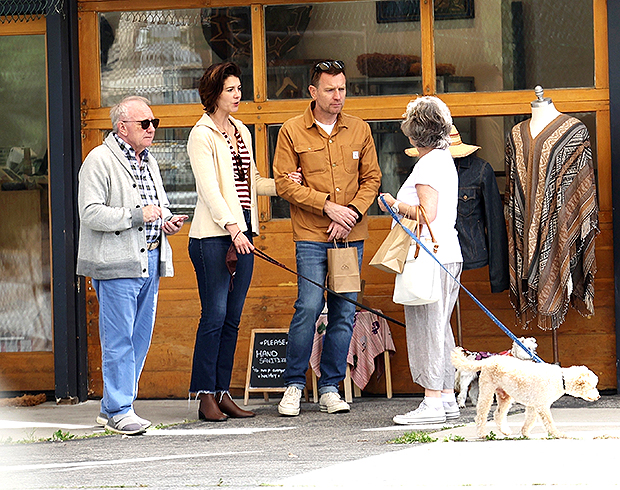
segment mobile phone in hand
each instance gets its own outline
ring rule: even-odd
[[[170,220],[170,221],[176,225],[184,224],[182,223],[190,217],[187,215],[173,215]]]

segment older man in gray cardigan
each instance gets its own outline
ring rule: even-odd
[[[187,216],[172,216],[156,160],[149,152],[159,120],[155,119],[146,99],[134,95],[124,99],[110,110],[113,129],[102,144],[88,154],[79,172],[78,200],[80,227],[77,274],[90,277],[99,302],[99,329],[102,354],[103,395],[97,422],[113,432],[130,435],[143,433],[152,423],[135,415],[133,404],[138,392],[138,383],[150,344],[156,313],[159,278],[173,276],[172,251],[166,236],[178,232]]]

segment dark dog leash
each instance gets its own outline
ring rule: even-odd
[[[498,319],[466,288],[459,282],[435,256],[415,235],[411,230],[404,226],[399,217],[387,204],[383,196],[379,196],[380,199],[385,207],[389,212],[394,220],[414,239],[417,244],[429,254],[441,267],[470,297],[491,319],[498,327],[520,347],[535,361],[539,363],[543,363],[543,360],[529,349]]]
[[[391,322],[402,327],[407,327],[404,323],[390,317],[377,310],[373,309],[347,297],[340,293],[338,293],[327,287],[302,275],[276,260],[255,247],[253,253],[264,260],[284,269],[294,274],[300,278],[305,280],[329,293],[355,305],[360,308],[370,312]]]

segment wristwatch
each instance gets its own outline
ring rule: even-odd
[[[399,207],[400,203],[401,202],[396,200],[391,207],[392,211],[397,214],[401,214],[400,213]]]

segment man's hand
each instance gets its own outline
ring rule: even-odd
[[[357,223],[357,214],[353,209],[334,203],[329,200],[325,200],[324,210],[325,214],[334,222],[344,228],[349,232]],[[328,229],[329,233],[334,223],[332,223]]]
[[[172,235],[180,231],[183,226],[184,222],[189,217],[186,215],[175,215],[170,219],[165,222],[162,226],[164,233],[168,235]]]
[[[342,226],[336,222],[332,221],[327,229],[327,233],[329,233],[329,241],[338,240],[346,240],[350,233],[351,229]]]
[[[145,223],[151,223],[162,217],[162,209],[158,206],[152,205],[148,205],[142,208],[143,214],[143,219]]]

